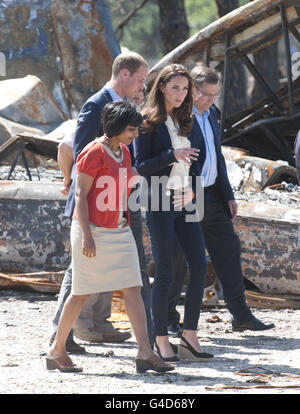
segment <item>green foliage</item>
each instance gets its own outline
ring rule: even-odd
[[[217,9],[216,2],[211,0],[185,0],[185,5],[189,23],[190,27],[190,35],[193,35],[217,19]],[[250,1],[248,0],[239,0],[240,6],[244,5]]]
[[[141,54],[148,59],[150,64],[158,60],[162,57],[162,47],[159,26],[159,10],[156,0],[149,0],[144,7],[137,11],[134,17],[131,18],[124,28],[117,35],[120,45]],[[114,0],[109,0],[110,7],[114,29],[127,14],[133,10],[135,6],[140,4],[142,0],[123,0],[117,2]]]
[[[193,35],[212,22],[216,19],[217,13],[217,9],[215,1],[209,0],[185,0],[185,4],[188,20],[190,27],[190,35]]]
[[[157,61],[163,56],[159,24],[159,9],[156,0],[149,0],[135,15],[117,35],[121,46],[124,46],[145,56],[151,65]],[[212,22],[217,18],[217,8],[214,0],[185,0],[185,5],[191,36]],[[115,29],[124,17],[138,5],[141,4],[142,0],[108,0],[112,17],[113,25]],[[246,4],[250,0],[240,0],[240,5]]]

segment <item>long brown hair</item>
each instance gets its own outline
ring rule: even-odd
[[[152,131],[158,122],[165,122],[167,119],[167,114],[165,106],[164,97],[160,87],[162,85],[166,85],[174,76],[182,76],[188,79],[188,92],[183,102],[179,108],[174,108],[174,117],[178,124],[180,135],[187,136],[191,130],[193,121],[192,117],[193,99],[192,95],[193,81],[189,73],[182,65],[176,64],[170,64],[161,70],[154,82],[142,112],[144,120],[142,126],[143,130],[148,131]]]

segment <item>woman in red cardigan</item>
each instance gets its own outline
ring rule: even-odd
[[[85,147],[78,157],[76,165],[77,174],[76,185],[76,204],[71,229],[71,235],[73,270],[72,292],[65,304],[60,320],[55,340],[46,358],[47,369],[58,369],[63,372],[79,372],[83,369],[75,365],[67,354],[65,349],[66,339],[73,324],[79,315],[85,300],[90,294],[108,291],[123,290],[126,310],[136,337],[138,348],[136,363],[137,372],[144,372],[148,370],[163,372],[175,369],[172,365],[167,364],[154,354],[149,342],[144,305],[140,293],[142,283],[136,246],[128,221],[128,199],[130,182],[135,172],[132,165],[128,146],[138,134],[138,127],[143,119],[140,114],[131,104],[124,102],[114,102],[106,105],[102,112],[102,119],[104,136],[96,139]]]

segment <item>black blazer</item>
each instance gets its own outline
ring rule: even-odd
[[[160,177],[164,175],[169,177],[172,167],[172,163],[176,162],[173,152],[171,140],[167,128],[164,123],[158,123],[156,127],[152,132],[146,133],[140,133],[139,137],[134,140],[134,152],[137,170],[139,174],[145,177],[148,183],[148,189],[150,189],[151,180],[151,176],[155,175]],[[216,151],[218,176],[216,181],[216,185],[224,202],[224,206],[231,216],[228,204],[228,200],[234,200],[234,195],[228,177],[225,160],[221,150],[220,134],[216,112],[215,108],[211,106],[209,120],[211,124],[214,135],[214,140]],[[206,148],[204,138],[200,127],[195,117],[192,130],[188,137],[192,147],[200,149],[198,160],[193,162],[190,170],[190,174],[193,178],[201,175],[206,156]],[[193,188],[196,181],[192,180]],[[151,197],[150,191],[148,191],[148,196]]]
[[[215,108],[211,106],[210,110],[209,121],[213,130],[217,161],[217,168],[218,176],[216,182],[216,186],[220,193],[225,204],[226,209],[229,211],[228,200],[234,200],[234,194],[228,178],[228,175],[225,160],[221,150],[220,136],[220,132]],[[195,117],[193,127],[191,134],[190,139],[195,147],[200,149],[200,153],[198,159],[197,164],[201,174],[203,166],[205,161],[206,155],[206,149],[204,137],[202,133],[201,129]]]
[[[139,137],[134,140],[134,149],[135,165],[139,174],[147,179],[148,187],[148,201],[150,207],[151,197],[151,177],[154,176],[160,177],[165,176],[169,177],[173,163],[177,162],[177,161],[173,153],[172,142],[167,128],[164,122],[159,122],[151,132],[144,132],[140,131]],[[199,175],[197,164],[195,162],[191,164],[190,175],[193,176]],[[192,148],[194,136],[189,137],[191,143]],[[193,180],[191,185],[194,185]]]
[[[103,88],[87,100],[80,111],[77,122],[73,147],[74,162],[76,162],[77,157],[84,147],[96,138],[103,135],[103,131],[101,121],[101,114],[102,110],[107,103],[112,101],[111,96],[106,88],[104,86]],[[75,205],[75,180],[72,181],[65,209],[64,215],[71,218],[72,217]]]

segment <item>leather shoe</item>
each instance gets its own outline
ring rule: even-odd
[[[168,335],[174,338],[180,338],[182,335],[182,329],[179,324],[180,323],[175,322],[171,322],[173,323],[168,324]]]
[[[146,360],[138,359],[136,359],[136,369],[137,373],[143,373],[149,370],[152,370],[158,372],[164,372],[171,371],[175,369],[174,366],[167,364],[161,360],[155,355],[152,356],[152,357]]]
[[[247,330],[258,331],[262,331],[271,329],[275,327],[274,323],[269,324],[265,324],[253,316],[252,318],[244,322],[241,322],[235,319],[232,320],[232,327],[233,331],[237,331],[241,332]]]
[[[207,361],[211,360],[214,356],[212,354],[204,352],[200,352],[196,351],[186,339],[182,336],[181,339],[184,343],[186,345],[180,344],[178,345],[179,353],[180,358],[193,361]]]
[[[82,354],[86,353],[86,351],[84,347],[78,344],[72,339],[73,340],[67,340],[66,345],[66,352],[72,354]],[[49,342],[49,346],[51,346],[54,341],[54,338],[52,337]]]
[[[108,342],[122,342],[131,337],[131,333],[129,332],[123,331],[119,331],[115,329],[108,330],[110,331],[108,332],[100,332],[97,330],[91,328],[87,330],[82,330],[73,329],[74,333],[75,336],[81,340],[93,343]]]
[[[178,362],[179,360],[177,353],[178,355],[178,348],[176,345],[170,344],[175,355],[171,357],[163,357],[161,353],[160,349],[157,343],[155,341],[154,347],[156,348],[154,348],[161,360],[165,362]]]
[[[66,355],[64,355],[58,358],[54,358],[47,354],[46,359],[46,368],[49,370],[53,370],[57,369],[61,371],[62,372],[81,372],[83,371],[82,367],[79,367],[73,363],[71,359]]]
[[[103,338],[102,342],[122,342],[128,339],[132,336],[130,332],[126,331],[120,331],[115,329],[114,331],[110,331],[109,333],[102,333]]]
[[[92,343],[102,342],[103,338],[102,334],[99,332],[91,328],[80,330],[73,328],[73,334],[80,340]]]

